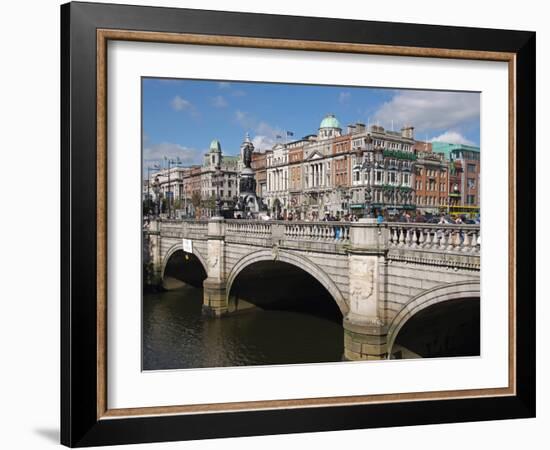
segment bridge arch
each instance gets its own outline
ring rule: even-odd
[[[247,267],[255,263],[263,261],[277,261],[284,262],[303,270],[316,279],[328,292],[337,304],[343,316],[347,314],[349,308],[340,290],[326,272],[307,258],[283,250],[279,250],[275,253],[271,250],[262,250],[249,254],[238,261],[231,270],[227,279],[227,301],[229,301],[229,297],[233,283],[239,274]]]
[[[454,283],[446,283],[427,290],[414,297],[400,310],[391,323],[388,329],[387,344],[388,354],[391,354],[396,339],[400,331],[408,321],[420,312],[431,306],[448,301],[455,300],[468,299],[480,297],[480,285],[478,281],[463,281]]]
[[[164,279],[165,273],[166,268],[169,261],[175,252],[180,251],[187,253],[183,249],[183,245],[180,241],[180,243],[174,245],[168,249],[163,258],[160,275],[161,275],[161,280]],[[193,255],[197,257],[205,272],[207,273],[207,266],[206,261],[199,251],[193,246]]]

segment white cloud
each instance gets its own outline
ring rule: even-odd
[[[252,143],[257,150],[263,150],[272,148],[277,142],[277,136],[284,136],[284,131],[277,127],[275,127],[264,121],[260,121],[246,112],[239,110],[235,110],[235,121],[246,131],[252,131],[255,135],[252,139]]]
[[[175,143],[163,142],[162,143],[144,146],[143,153],[143,161],[144,169],[150,165],[163,162],[165,156],[171,159],[175,159],[179,157],[183,166],[185,166],[202,163],[203,151],[192,148],[185,147]]]
[[[466,138],[461,134],[455,131],[447,131],[442,134],[431,139],[431,142],[443,142],[455,144],[475,145],[475,143],[471,141]]]
[[[246,95],[245,91],[241,89],[235,89],[233,83],[227,82],[218,82],[217,84],[218,88],[225,91],[226,95],[229,95],[233,97],[242,97]]]
[[[211,100],[212,105],[217,108],[224,108],[228,106],[228,103],[224,97],[220,95],[213,97]]]
[[[252,140],[252,142],[255,148],[255,150],[263,150],[270,149],[275,145],[276,141],[276,139],[272,137],[268,136],[260,135],[256,135]]]
[[[269,136],[273,136],[282,135],[284,131],[277,127],[273,127],[267,123],[263,121],[260,121],[254,130],[257,134],[261,134]]]
[[[194,107],[193,106],[191,102],[183,98],[178,95],[176,95],[171,101],[171,105],[174,110],[177,111],[190,110]]]
[[[256,135],[253,140],[253,144],[257,150],[261,150],[270,149],[276,144],[278,140],[277,136],[283,137],[285,132],[279,128],[271,126],[271,125],[263,121],[258,123],[254,130]]]
[[[391,100],[383,104],[375,114],[373,119],[388,127],[392,120],[399,126],[406,124],[411,124],[417,129],[455,129],[475,120],[479,120],[480,110],[480,103],[479,94],[475,93],[412,91],[400,91]]]
[[[338,99],[339,103],[343,104],[349,102],[351,98],[351,93],[349,92],[340,92]]]

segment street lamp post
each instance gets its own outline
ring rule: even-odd
[[[165,161],[167,162],[168,170],[168,182],[167,195],[168,217],[169,219],[172,218],[171,211],[171,198],[172,200],[171,183],[170,174],[172,166],[175,167],[179,167],[180,165],[180,158],[178,157],[175,159],[171,159],[165,156],[164,157]]]
[[[364,154],[364,160],[362,166],[362,170],[367,172],[367,186],[365,190],[365,205],[367,212],[367,217],[372,219],[372,208],[371,204],[372,200],[371,187],[371,169],[372,165],[371,158],[371,153],[369,152],[371,149],[371,144],[369,141],[368,145],[367,150]]]
[[[151,211],[151,206],[150,187],[150,182],[151,172],[155,170],[157,171],[160,170],[160,166],[156,163],[155,165],[147,167],[147,215],[149,215]]]
[[[153,192],[155,193],[156,203],[156,216],[157,218],[160,214],[160,185],[159,178],[157,175],[153,183]]]
[[[185,218],[187,218],[188,214],[187,198],[188,194],[188,188],[186,184],[184,184],[184,204]]]
[[[394,213],[397,213],[397,186],[398,185],[394,184],[393,189],[393,207]],[[394,183],[396,183],[395,181]]]
[[[216,189],[215,210],[215,217],[222,217],[221,204],[220,189],[220,185],[221,169],[219,164],[215,166],[215,179]]]
[[[220,186],[222,183],[222,173],[220,165],[216,166],[216,181],[217,179],[216,187],[216,216],[221,217],[222,217],[222,199],[220,195]]]

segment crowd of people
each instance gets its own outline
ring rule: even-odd
[[[391,222],[412,223],[454,224],[479,224],[480,220],[479,215],[472,219],[464,215],[453,215],[443,214],[437,215],[406,211],[402,211],[396,214],[391,214],[386,210],[374,210],[370,217],[376,219],[377,223]],[[273,220],[288,221],[301,220],[306,222],[315,221],[327,221],[356,222],[361,218],[355,214],[338,214],[334,215],[328,212],[325,213],[324,217],[320,219],[315,215],[312,214],[301,219],[289,212],[285,214],[279,213],[272,214],[268,213],[261,216],[262,220]],[[366,215],[361,217],[369,217]]]

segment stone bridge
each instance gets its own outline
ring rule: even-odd
[[[230,293],[232,285],[243,270],[261,262],[271,261],[287,263],[309,273],[324,287],[337,305],[343,317],[344,337],[344,358],[350,360],[387,358],[392,352],[396,338],[401,330],[410,319],[432,306],[444,303],[457,303],[480,298],[480,230],[478,225],[445,225],[401,223],[377,223],[371,219],[363,219],[358,222],[300,222],[214,219],[207,220],[153,220],[144,232],[145,251],[150,270],[149,283],[161,283],[171,257],[179,251],[197,260],[204,270],[204,310],[219,317],[232,312]]]

